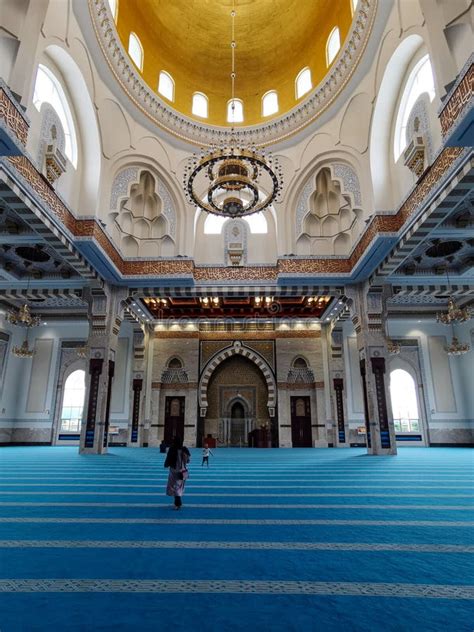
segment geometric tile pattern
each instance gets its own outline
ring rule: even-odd
[[[474,553],[474,545],[434,544],[365,543],[340,542],[293,542],[211,541],[128,540],[0,540],[0,548],[42,548],[93,549],[97,548],[118,549],[191,549],[256,550],[276,550],[331,551],[394,551],[424,553]]]
[[[16,592],[41,593],[57,592],[62,593],[92,592],[101,593],[117,592],[122,593],[198,593],[260,594],[313,595],[337,595],[350,596],[470,600],[474,599],[474,587],[458,585],[444,585],[393,583],[325,582],[310,581],[218,580],[144,580],[72,579],[2,579],[0,583],[0,593]]]

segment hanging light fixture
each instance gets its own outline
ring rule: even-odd
[[[470,351],[470,345],[467,343],[460,343],[457,337],[453,335],[451,343],[446,347],[446,351],[448,355],[453,356],[459,356],[464,354]]]
[[[451,322],[452,334],[452,338],[451,342],[445,349],[448,355],[453,356],[459,356],[464,354],[470,351],[470,345],[467,343],[461,343],[455,335],[453,322]]]
[[[194,154],[188,161],[184,172],[183,185],[188,202],[209,213],[224,217],[236,218],[263,211],[281,198],[283,180],[281,167],[276,158],[262,148],[241,144],[235,129],[235,82],[236,78],[235,55],[237,46],[235,38],[235,0],[233,0],[231,14],[231,27],[232,31],[231,44],[231,125],[230,136],[226,135],[220,143],[211,147],[209,151],[202,149],[200,154]]]
[[[28,359],[34,356],[34,349],[30,349],[29,346],[28,340],[29,328],[26,332],[26,337],[21,346],[14,346],[11,351],[13,355],[19,358],[24,359]]]
[[[460,308],[456,303],[453,297],[451,295],[448,299],[448,308],[447,312],[437,313],[436,318],[437,322],[440,322],[444,324],[459,323],[465,322],[469,320],[473,316],[468,308]]]
[[[19,309],[10,309],[6,315],[6,320],[11,324],[15,326],[27,327],[27,328],[39,326],[41,323],[41,319],[40,315],[32,316],[30,308],[26,301]],[[30,279],[28,279],[27,287],[25,296],[27,297],[28,295],[30,283]]]
[[[28,327],[35,327],[41,324],[41,316],[33,316],[27,303],[25,303],[17,310],[12,309],[7,313],[6,318],[9,323],[16,326]]]
[[[448,297],[448,308],[447,312],[436,313],[436,321],[447,325],[465,322],[469,320],[473,316],[468,308],[460,308],[456,303],[452,295]],[[446,274],[448,288],[450,285],[450,280],[447,266],[445,270]]]

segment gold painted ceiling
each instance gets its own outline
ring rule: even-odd
[[[172,106],[191,118],[192,94],[197,91],[206,94],[209,100],[209,124],[226,125],[226,105],[231,95],[230,79],[231,61],[230,53],[232,0],[119,0],[117,28],[124,47],[128,47],[129,34],[132,30],[139,36],[144,49],[144,61],[143,76],[152,89],[156,90],[160,70],[166,70],[175,80],[175,100]],[[314,87],[320,82],[326,73],[326,41],[334,26],[339,26],[342,44],[350,28],[352,17],[350,0],[235,0],[236,70],[237,74],[235,96],[244,101],[245,125],[258,124],[264,120],[261,115],[261,97],[269,90],[278,90],[280,108],[277,117],[298,104],[295,97],[295,77],[304,66],[310,66]]]

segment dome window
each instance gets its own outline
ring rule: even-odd
[[[276,91],[272,90],[267,92],[262,98],[262,116],[265,117],[269,116],[278,112],[279,108],[278,101],[278,96]]]
[[[139,69],[141,72],[143,69],[143,63],[144,57],[143,48],[141,43],[138,37],[135,33],[131,32],[129,38],[128,53],[134,63]]]
[[[312,82],[311,73],[310,69],[307,67],[301,70],[296,79],[296,97],[297,99],[301,98],[304,94],[308,93],[312,88]]]
[[[340,40],[340,32],[338,27],[336,26],[331,32],[328,38],[326,48],[326,56],[327,66],[329,67],[334,60],[341,47]]]
[[[118,5],[118,0],[108,0],[108,2],[113,18],[115,22],[117,21]]]
[[[159,76],[158,91],[160,94],[170,101],[174,101],[174,92],[175,86],[174,81],[170,75],[166,71],[161,71]]]
[[[197,92],[193,94],[192,105],[192,113],[196,116],[203,118],[208,118],[208,99],[203,93]]]
[[[61,84],[53,73],[46,67],[40,64],[38,67],[33,97],[33,103],[36,109],[40,112],[42,103],[49,103],[55,110],[61,122],[63,128],[65,139],[65,154],[76,169],[77,167],[77,143],[72,114],[65,94]]]
[[[433,76],[429,55],[424,55],[414,67],[409,76],[401,99],[396,121],[394,140],[394,159],[397,161],[407,145],[406,138],[406,130],[410,114],[416,101],[421,94],[427,93],[431,103],[435,96],[435,92]]]
[[[227,109],[227,121],[230,123],[242,123],[244,120],[243,106],[243,102],[239,99],[232,99],[228,102]]]

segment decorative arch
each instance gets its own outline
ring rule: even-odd
[[[276,381],[272,369],[264,358],[257,352],[245,346],[239,341],[235,341],[232,346],[222,350],[215,354],[208,362],[204,368],[200,378],[198,391],[200,408],[206,410],[208,409],[207,391],[208,385],[211,377],[216,368],[225,360],[235,355],[241,355],[255,363],[263,374],[267,384],[268,390],[268,400],[267,405],[271,417],[274,416],[274,410],[276,406]]]

